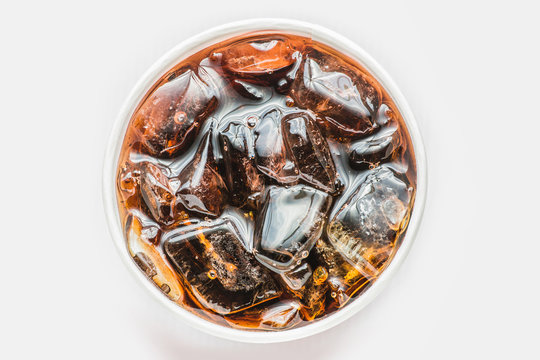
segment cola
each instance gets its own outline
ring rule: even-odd
[[[153,85],[135,110],[126,131],[117,170],[117,198],[128,250],[139,269],[165,296],[190,312],[222,326],[261,331],[283,330],[302,326],[326,317],[348,305],[371,287],[392,260],[404,237],[414,203],[416,186],[416,165],[410,137],[398,108],[381,84],[359,63],[329,46],[306,37],[284,33],[251,33],[214,44],[178,62]]]

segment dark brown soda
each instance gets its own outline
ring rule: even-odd
[[[125,135],[118,163],[117,194],[120,217],[125,229],[126,245],[136,264],[163,293],[186,310],[220,325],[249,330],[272,331],[302,326],[330,315],[350,303],[367,290],[390,263],[404,236],[414,203],[416,184],[416,165],[411,139],[399,110],[382,85],[359,63],[327,45],[303,36],[285,33],[258,32],[243,35],[209,46],[178,62],[152,86],[133,113]]]

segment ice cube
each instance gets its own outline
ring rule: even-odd
[[[335,191],[336,171],[335,166],[330,153],[327,142],[321,133],[312,115],[308,112],[303,111],[286,115],[282,120],[283,131],[287,144],[293,155],[301,178],[310,185],[327,192],[331,192]]]
[[[337,138],[342,137],[360,137],[372,132],[377,125],[373,119],[378,109],[381,97],[381,91],[370,79],[359,71],[354,73],[350,71],[336,60],[328,56],[320,56],[318,60],[312,56],[307,56],[303,66],[303,72],[292,85],[291,95],[297,105],[311,110],[323,116],[321,123],[329,135]]]
[[[326,305],[326,300],[329,289],[329,286],[327,282],[317,283],[311,277],[304,288],[296,292],[301,301],[302,306],[301,311],[302,317],[306,320],[312,320],[324,313]]]
[[[293,155],[286,145],[282,133],[282,128],[281,123],[283,115],[282,111],[278,108],[274,108],[262,115],[254,130],[255,138],[255,147],[256,163],[259,171],[278,182],[282,184],[291,184],[297,182],[299,173],[294,161]]]
[[[336,212],[327,225],[327,234],[334,247],[341,253],[366,276],[377,276],[397,248],[396,241],[407,221],[412,194],[412,190],[396,172],[388,167],[383,166],[371,171],[359,188],[348,198],[343,206]]]
[[[327,276],[327,271],[324,267],[318,266],[314,272],[307,261],[302,261],[302,263],[292,270],[281,274],[281,278],[286,284],[289,291],[295,295],[299,299],[302,306],[301,311],[302,317],[306,320],[311,320],[324,313],[326,295],[329,289],[328,283],[326,282]]]
[[[380,163],[390,161],[396,157],[401,145],[400,133],[399,133],[397,125],[386,126],[367,138],[354,142],[350,146],[350,151],[349,160],[351,167],[361,170],[364,170],[377,165]]]
[[[240,208],[248,202],[250,196],[263,191],[264,181],[264,176],[258,172],[255,162],[253,139],[253,135],[251,130],[245,122],[237,121],[231,121],[225,129],[219,135],[220,139],[222,154],[225,166],[225,180],[229,189],[231,204]]]
[[[312,251],[317,262],[318,266],[316,270],[317,274],[313,274],[318,283],[322,281],[328,284],[329,288],[326,295],[328,305],[327,312],[329,312],[343,306],[353,297],[364,291],[370,286],[372,277],[365,276],[354,266],[347,261],[333,246],[322,239],[319,239],[314,247]]]
[[[241,184],[248,185],[248,192],[254,193],[262,190],[264,179],[257,173],[256,169],[278,183],[286,185],[295,184],[301,180],[310,185],[327,192],[335,191],[336,170],[327,143],[315,121],[312,113],[297,108],[293,109],[288,109],[277,106],[272,106],[260,112],[249,112],[240,116],[226,118],[224,122],[227,126],[221,133],[222,152],[228,174],[228,185],[237,180],[238,184],[234,188],[239,189]],[[247,194],[243,194],[240,198],[243,202]]]
[[[291,328],[300,323],[301,319],[299,315],[300,304],[292,299],[287,300],[281,300],[272,304],[264,304],[230,315],[224,317],[226,321],[234,327],[245,329],[248,328],[264,330],[281,330]]]
[[[165,225],[171,225],[176,221],[186,219],[187,215],[183,210],[177,208],[177,200],[173,186],[171,186],[171,181],[173,177],[169,168],[165,166],[148,162],[140,163],[141,182],[140,180],[141,196],[149,211],[156,221]]]
[[[182,208],[197,215],[210,216],[216,217],[220,215],[227,200],[227,188],[217,168],[216,162],[214,158],[212,144],[212,137],[215,129],[211,126],[203,136],[199,145],[191,160],[184,165],[177,178],[179,185],[176,195],[178,203]]]
[[[134,214],[130,214],[127,219],[125,227],[128,249],[135,262],[145,275],[151,279],[165,294],[175,301],[183,299],[183,292],[179,279],[172,269],[167,266],[163,260],[160,254],[152,244],[145,238],[144,233],[145,226],[143,220]]]
[[[117,184],[118,192],[121,198],[121,202],[124,204],[125,208],[135,208],[139,207],[141,203],[140,190],[140,171],[138,166],[130,161],[126,161],[121,167],[117,179]]]
[[[134,116],[133,125],[136,134],[142,142],[144,150],[153,156],[164,158],[173,157],[191,145],[207,117],[216,109],[218,101],[213,88],[205,82],[192,70],[186,70],[171,80],[162,84],[148,96]]]
[[[322,191],[303,185],[296,185],[289,188],[270,186],[265,190],[262,203],[264,204],[256,219],[254,242],[254,252],[258,260],[262,262],[268,267],[277,272],[288,271],[295,267],[298,261],[308,256],[311,248],[322,232],[328,210],[331,204],[331,197]]]
[[[299,60],[299,52],[297,51],[302,45],[289,39],[273,36],[265,36],[260,38],[241,41],[233,45],[215,51],[214,56],[216,59],[221,58],[221,63],[226,73],[253,83],[268,86],[276,85],[282,80],[286,80],[287,75],[295,66]]]
[[[232,218],[221,218],[207,222],[202,222],[196,225],[179,228],[166,235],[164,242],[165,253],[177,272],[182,276],[196,300],[208,308],[219,314],[231,314],[245,309],[279,296],[282,292],[265,267],[258,263],[254,257],[246,248],[243,240],[236,224]]]

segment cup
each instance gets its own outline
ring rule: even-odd
[[[124,103],[116,120],[109,141],[105,156],[103,172],[103,199],[110,232],[114,243],[124,263],[141,286],[145,287],[150,294],[180,320],[199,330],[219,337],[237,341],[255,343],[269,343],[289,341],[302,338],[319,333],[335,326],[359,312],[379,294],[402,264],[412,245],[422,218],[427,187],[426,158],[420,133],[413,115],[404,97],[390,77],[375,60],[359,46],[341,35],[318,25],[295,20],[283,19],[251,19],[218,26],[186,40],[177,45],[154,63],[137,83]],[[156,81],[167,71],[183,59],[213,44],[227,39],[256,31],[284,32],[309,37],[332,47],[360,63],[386,90],[393,100],[403,118],[411,138],[415,153],[417,173],[417,183],[415,203],[411,213],[409,225],[402,242],[393,259],[371,287],[345,307],[319,320],[311,322],[302,327],[276,331],[253,331],[230,328],[215,324],[199,317],[186,310],[163,294],[140,270],[132,259],[127,247],[122,227],[116,199],[116,172],[123,138],[132,115],[140,101]]]

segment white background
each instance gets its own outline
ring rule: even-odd
[[[430,1],[272,1],[193,1],[117,2],[96,0],[85,4],[72,1],[1,2],[0,9],[0,138],[1,233],[0,359],[24,358],[229,359],[326,359],[539,358],[540,289],[538,260],[540,249],[539,141],[540,27],[538,1]],[[408,259],[385,291],[362,312],[334,329],[306,339],[285,344],[249,345],[214,338],[187,327],[162,308],[138,285],[121,262],[106,228],[100,189],[102,160],[109,133],[120,106],[139,77],[162,54],[181,41],[208,28],[231,21],[263,16],[295,18],[321,24],[354,40],[380,62],[402,90],[415,113],[424,138],[429,165],[429,189],[423,224]]]

